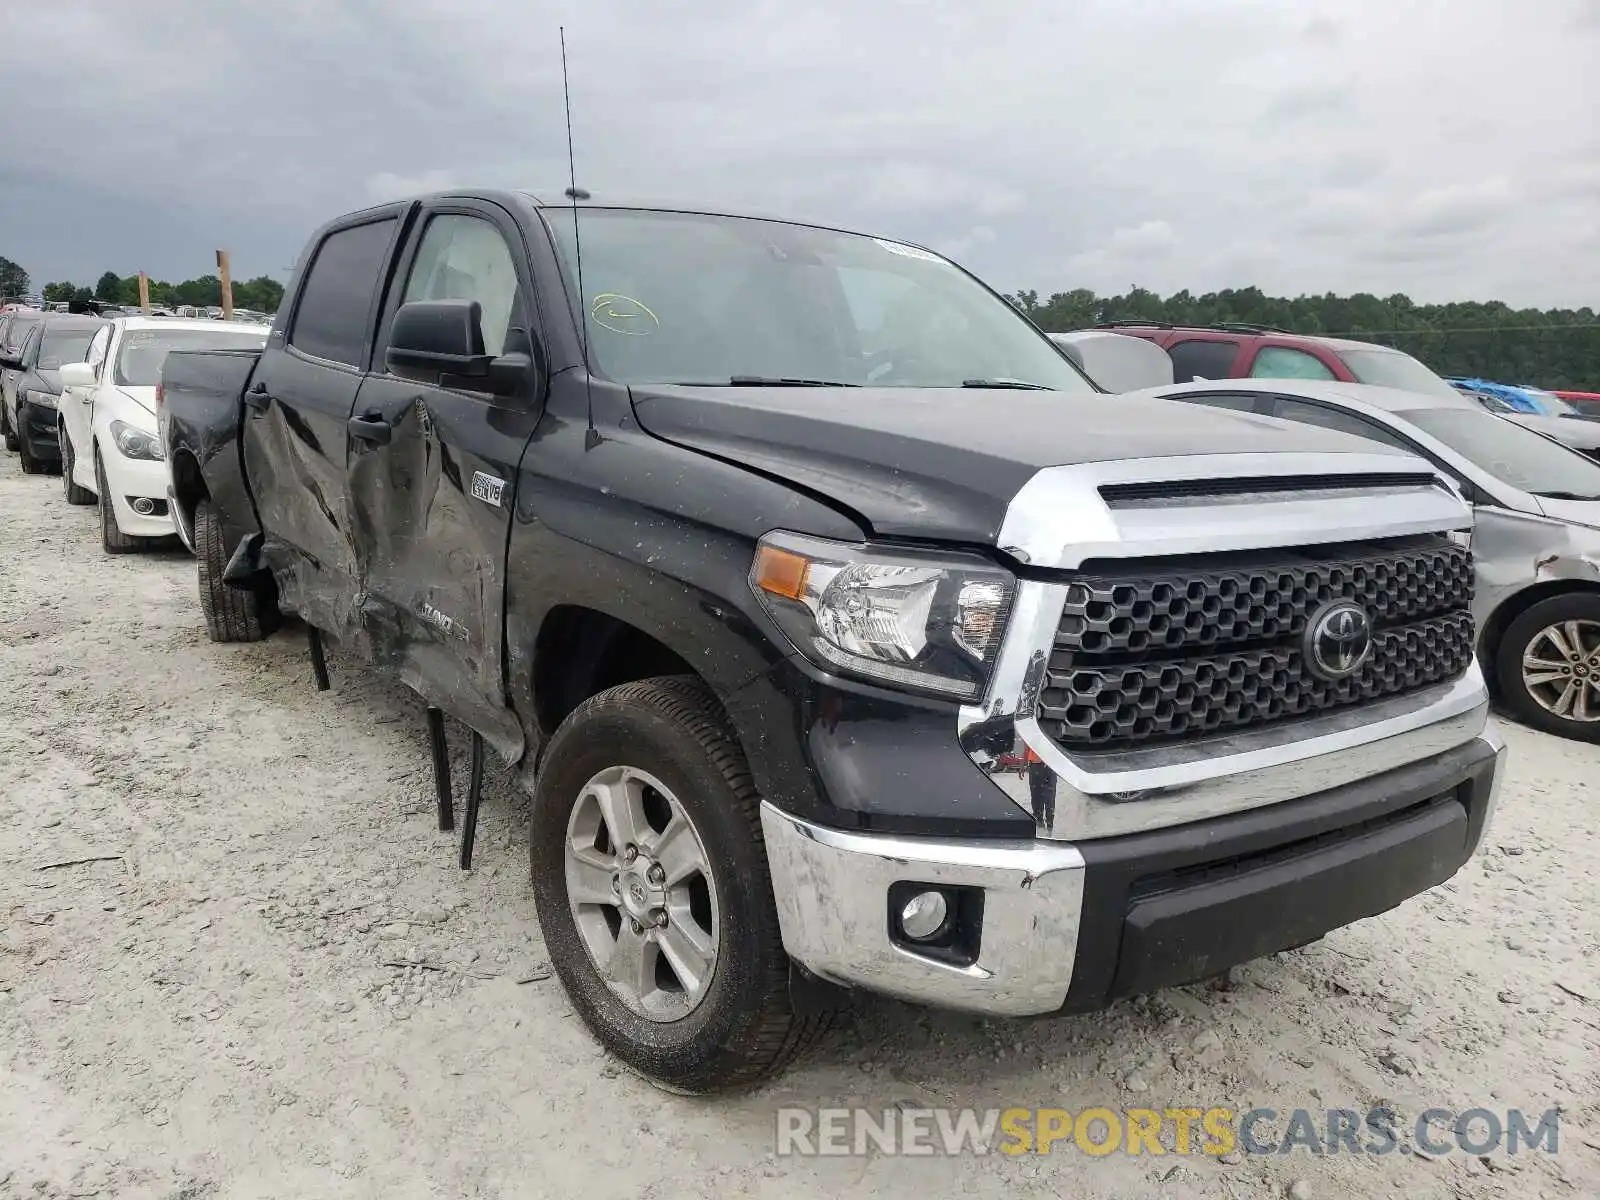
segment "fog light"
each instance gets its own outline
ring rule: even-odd
[[[131,507],[134,512],[142,516],[150,516],[154,511],[155,506],[153,501],[148,498],[142,497],[138,497],[131,500]]]
[[[905,904],[900,914],[901,929],[908,938],[915,941],[926,941],[938,937],[945,929],[949,914],[948,905],[945,897],[940,891],[924,891],[916,894]]]

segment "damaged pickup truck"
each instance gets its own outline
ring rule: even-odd
[[[161,412],[176,523],[199,557],[200,598],[217,641],[264,637],[287,611],[323,637],[393,674],[473,731],[476,768],[485,743],[521,770],[532,793],[533,895],[550,959],[588,1027],[617,1057],[666,1086],[698,1092],[751,1084],[778,1072],[827,1025],[842,986],[1000,1016],[1082,1011],[1303,943],[1449,879],[1483,841],[1504,759],[1473,652],[1468,510],[1425,461],[1334,432],[1158,400],[1102,397],[1062,352],[1001,298],[940,256],[906,244],[800,224],[663,208],[474,191],[394,203],[332,221],[308,245],[264,352],[172,353],[164,370]]]

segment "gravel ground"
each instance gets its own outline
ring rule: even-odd
[[[1516,1197],[1600,1196],[1600,990],[1593,749],[1509,727],[1513,761],[1487,851],[1449,883],[1387,914],[1203,985],[1167,991],[1096,1015],[1038,1022],[986,1022],[865,999],[819,1055],[753,1097],[696,1101],[665,1095],[614,1065],[587,1035],[548,971],[527,885],[526,798],[505,769],[491,770],[475,872],[456,871],[449,836],[435,831],[421,704],[411,694],[335,657],[333,692],[315,693],[303,641],[291,630],[260,646],[213,646],[204,635],[190,559],[178,551],[111,559],[100,552],[92,510],[67,507],[58,480],[23,477],[9,454],[0,458],[0,1160],[0,1196],[235,1197],[675,1196]],[[1050,1156],[776,1158],[775,1111],[781,1106],[1196,1106],[1365,1109],[1385,1099],[1409,1122],[1426,1107],[1562,1110],[1559,1154],[1089,1158],[1066,1144]]]

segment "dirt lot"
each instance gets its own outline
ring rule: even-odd
[[[180,552],[111,559],[100,552],[92,510],[65,506],[57,479],[24,478],[11,454],[0,457],[0,1162],[0,1197],[632,1196],[1516,1197],[1600,1196],[1600,1005],[1596,751],[1511,727],[1512,767],[1488,850],[1448,884],[1388,914],[1206,985],[1174,990],[1094,1016],[1031,1023],[985,1022],[866,1000],[820,1055],[758,1095],[701,1102],[664,1095],[611,1063],[584,1032],[548,971],[528,892],[525,797],[505,770],[494,771],[474,873],[456,871],[450,839],[432,826],[430,770],[418,700],[335,657],[333,692],[314,693],[303,641],[291,631],[257,647],[212,646],[202,630],[191,561]],[[780,1106],[1198,1106],[1366,1109],[1381,1098],[1399,1110],[1403,1129],[1426,1107],[1561,1110],[1559,1154],[1493,1155],[1088,1157],[1065,1143],[1050,1156],[776,1158],[775,1113]]]

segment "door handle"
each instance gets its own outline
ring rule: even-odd
[[[263,412],[269,405],[271,398],[264,383],[257,382],[250,385],[244,396],[245,405]]]
[[[347,424],[348,431],[351,436],[360,440],[380,445],[388,445],[392,435],[392,425],[380,414],[371,412],[360,417],[350,419]]]

